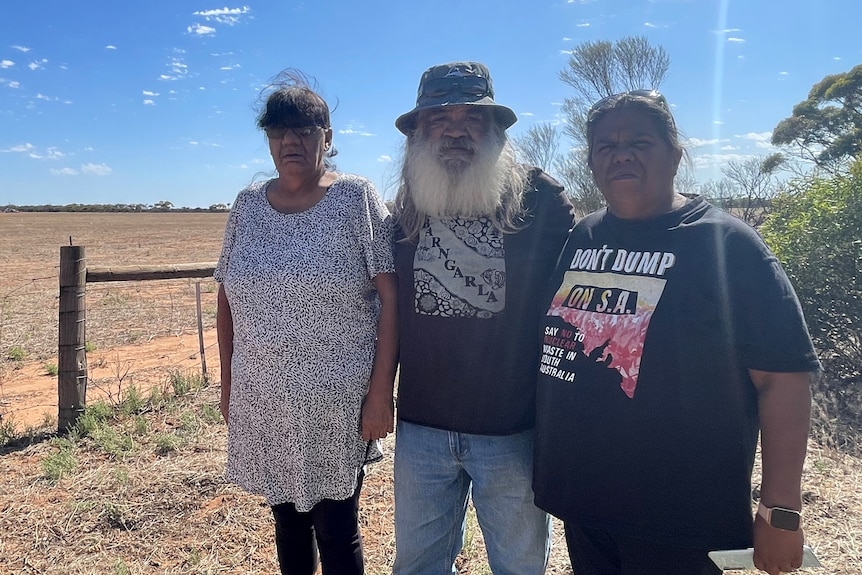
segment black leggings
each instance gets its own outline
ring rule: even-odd
[[[358,522],[358,503],[364,472],[360,472],[354,494],[346,500],[333,500],[325,499],[319,502],[308,512],[298,512],[292,502],[271,506],[275,522],[276,546],[281,575],[313,575],[318,565],[318,549],[324,575],[362,575],[364,568],[361,539]]]

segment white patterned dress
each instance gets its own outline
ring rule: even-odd
[[[343,500],[353,495],[363,463],[381,457],[377,442],[367,443],[360,436],[360,407],[368,388],[375,349],[379,301],[371,278],[380,273],[394,273],[391,217],[373,185],[365,178],[341,174],[318,203],[306,211],[290,214],[275,211],[266,198],[267,182],[255,183],[240,192],[233,206],[226,227],[222,252],[214,276],[224,287],[231,309],[234,329],[226,478],[253,493],[263,495],[271,506],[290,501],[303,513],[323,499]]]

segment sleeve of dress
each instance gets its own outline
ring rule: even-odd
[[[394,273],[393,240],[393,219],[373,184],[369,181],[363,178],[360,185],[361,191],[359,207],[353,218],[355,231],[359,237],[367,269],[370,277],[383,273]]]
[[[230,211],[225,229],[221,254],[214,271],[213,277],[218,283],[223,283],[227,270],[231,253],[235,242],[237,226],[237,222],[242,205],[243,192],[241,192],[237,197]]]

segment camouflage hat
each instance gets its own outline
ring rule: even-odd
[[[495,103],[492,79],[486,66],[477,62],[454,62],[434,66],[425,71],[421,78],[417,94],[416,108],[398,117],[395,122],[396,127],[407,136],[415,130],[418,112],[431,108],[453,105],[476,105],[491,106],[497,124],[505,130],[516,122],[517,118],[514,112],[509,108]]]

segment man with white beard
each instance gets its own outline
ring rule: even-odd
[[[430,67],[420,79],[416,107],[396,120],[396,126],[407,138],[400,187],[396,197],[396,268],[399,284],[400,358],[395,464],[395,575],[437,575],[455,571],[455,560],[463,545],[467,499],[471,495],[486,546],[490,568],[495,575],[540,575],[546,568],[550,544],[550,517],[534,506],[531,486],[535,383],[539,360],[538,330],[543,290],[573,222],[572,209],[562,187],[539,169],[519,165],[505,131],[517,120],[513,110],[496,103],[488,68],[477,62],[457,62]]]

